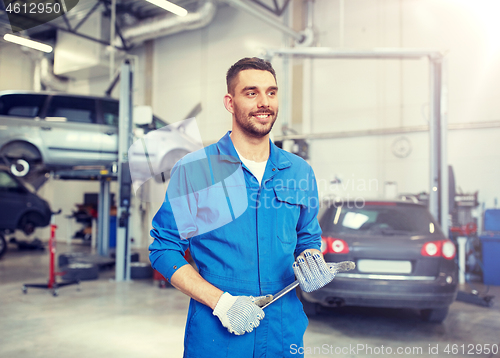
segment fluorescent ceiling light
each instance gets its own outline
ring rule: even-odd
[[[52,52],[53,48],[49,45],[44,44],[39,42],[28,39],[10,34],[5,34],[4,36],[4,40],[10,42],[23,46],[25,46],[31,48],[48,53]]]
[[[181,7],[166,0],[145,0],[157,6],[173,13],[179,16],[186,16],[188,13],[188,11]]]

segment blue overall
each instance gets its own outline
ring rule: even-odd
[[[185,229],[179,230],[175,220],[171,202],[172,196],[168,195],[153,220],[151,235],[154,239],[149,249],[152,266],[168,279],[181,267],[187,263],[183,256],[188,247],[202,277],[216,287],[233,295],[247,295],[258,296],[276,293],[294,281],[293,263],[297,255],[307,249],[321,249],[321,230],[317,221],[318,197],[315,177],[312,168],[302,159],[277,147],[270,141],[270,154],[261,185],[248,169],[240,161],[228,133],[219,141],[201,150],[208,158],[223,158],[240,166],[247,203],[246,209],[239,215],[231,214],[234,219],[226,224],[207,232],[184,234]],[[294,290],[264,309],[265,317],[253,332],[238,336],[229,333],[209,307],[191,299],[187,320],[184,344],[184,357],[196,358],[213,357],[239,357],[243,358],[258,357],[301,357],[294,348],[303,347],[303,336],[309,322]],[[209,210],[203,210],[214,204],[201,195],[193,195],[198,207],[193,209],[194,220],[211,221]],[[192,181],[194,176],[176,166],[172,172],[172,180]],[[211,163],[210,176],[213,185],[215,164]],[[198,152],[187,155],[177,164],[181,163]],[[237,201],[232,198],[233,207]]]

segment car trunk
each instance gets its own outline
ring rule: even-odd
[[[438,257],[426,257],[421,254],[422,247],[425,242],[443,239],[440,235],[414,236],[409,240],[407,235],[402,235],[372,234],[368,237],[363,238],[364,235],[355,234],[329,235],[323,235],[335,238],[340,238],[346,242],[349,248],[349,252],[345,254],[337,254],[327,253],[324,259],[328,262],[337,262],[347,260],[356,262],[356,269],[348,273],[352,274],[377,275],[399,275],[419,277],[435,277],[439,274],[442,258]]]

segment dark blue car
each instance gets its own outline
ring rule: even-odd
[[[16,230],[21,230],[27,235],[32,234],[37,227],[44,227],[49,225],[52,213],[49,204],[37,195],[18,178],[11,174],[8,167],[4,166],[0,166],[0,256],[4,253],[7,247],[2,232],[12,232]]]
[[[327,262],[354,261],[357,269],[344,273],[339,273],[333,281],[322,289],[309,293],[300,292],[305,311],[310,315],[316,314],[318,305],[329,307],[344,305],[419,309],[423,319],[432,322],[441,322],[446,318],[449,306],[455,300],[458,280],[458,267],[455,259],[456,249],[454,243],[447,239],[426,207],[415,203],[395,201],[332,201],[324,202],[318,216],[323,232],[323,253]]]

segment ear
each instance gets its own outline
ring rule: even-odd
[[[233,97],[229,93],[225,95],[223,99],[225,108],[231,113],[234,114],[233,101]]]

